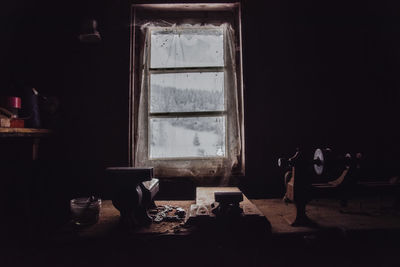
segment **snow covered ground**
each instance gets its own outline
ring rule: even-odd
[[[196,118],[152,118],[150,121],[150,158],[168,158],[191,157],[221,157],[225,156],[225,121],[223,118],[207,117],[200,117]],[[197,130],[187,126],[188,121],[196,121],[205,122],[206,120],[209,125],[213,125],[214,130]]]

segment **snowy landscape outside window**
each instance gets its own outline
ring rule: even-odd
[[[229,176],[233,169],[241,169],[242,159],[242,138],[239,104],[241,100],[237,77],[235,31],[229,23],[209,24],[170,24],[149,22],[142,24],[140,29],[143,37],[143,46],[140,54],[139,89],[139,98],[137,112],[137,126],[135,131],[134,166],[154,166],[157,176]]]
[[[226,129],[225,125],[226,119],[224,76],[224,47],[223,28],[192,27],[188,28],[174,27],[176,28],[159,28],[151,29],[149,83],[149,139],[148,146],[150,159],[185,158],[225,157],[226,153],[225,149]]]

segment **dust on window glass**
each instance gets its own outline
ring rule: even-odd
[[[224,66],[223,39],[223,30],[220,28],[181,28],[175,29],[168,28],[164,29],[155,29],[151,31],[151,59],[150,68],[169,68],[192,67],[220,67]]]
[[[224,72],[194,72],[192,73],[173,73],[151,74],[150,81],[151,88],[150,91],[150,112],[190,112],[213,111],[222,111],[225,109],[224,104]]]
[[[226,151],[225,142],[226,138],[225,97],[224,50],[223,28],[192,27],[188,28],[173,27],[175,28],[157,28],[151,30],[150,63],[150,80],[149,109],[150,113],[149,126],[149,155],[150,159],[183,158],[226,157]],[[196,114],[202,112],[213,112],[213,114]],[[176,113],[174,117],[162,113]],[[190,115],[184,114],[191,111]]]
[[[150,134],[149,138],[150,158],[154,159],[159,158],[179,158],[202,157],[224,157],[226,153],[225,144],[226,137],[225,124],[225,116],[211,116],[209,117],[192,117],[170,118],[155,117],[150,119]]]

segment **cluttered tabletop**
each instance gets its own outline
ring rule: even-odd
[[[270,231],[273,236],[300,235],[310,234],[328,229],[336,229],[344,232],[378,230],[391,230],[396,231],[400,230],[400,212],[392,209],[390,200],[384,200],[376,198],[367,198],[365,199],[358,199],[351,202],[347,210],[340,209],[339,204],[334,199],[321,199],[313,201],[307,206],[307,212],[310,218],[315,221],[318,225],[310,226],[294,227],[290,225],[290,221],[295,217],[295,208],[292,204],[287,205],[280,199],[256,199],[250,200],[266,218],[270,224]],[[154,214],[152,223],[147,226],[136,227],[131,234],[136,236],[140,235],[145,236],[185,236],[191,234],[193,230],[191,226],[184,223],[184,220],[176,216],[177,212],[183,210],[187,212],[195,202],[194,200],[175,200],[171,201],[155,201],[157,207],[149,212]],[[97,238],[116,234],[120,221],[120,213],[113,205],[111,200],[103,200],[98,222],[96,224],[86,227],[73,227],[69,224],[56,234],[58,238]],[[163,219],[155,220],[157,212],[165,215]],[[266,223],[265,228],[269,227]]]

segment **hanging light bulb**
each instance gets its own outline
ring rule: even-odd
[[[80,36],[79,34],[79,39],[81,42],[88,43],[95,43],[101,41],[101,37],[99,32],[97,30],[97,21],[93,19],[85,21],[82,25],[82,30]]]

